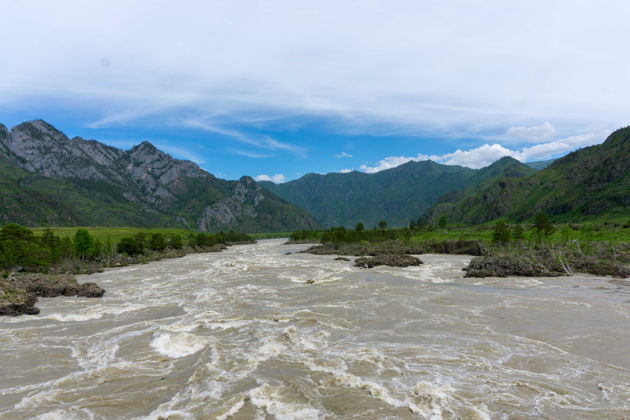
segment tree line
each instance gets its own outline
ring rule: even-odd
[[[41,235],[37,235],[31,230],[17,224],[8,224],[0,228],[0,268],[4,269],[19,266],[31,268],[40,268],[52,265],[66,259],[99,260],[121,254],[131,256],[141,255],[150,251],[161,252],[170,249],[178,250],[187,247],[209,247],[221,244],[252,242],[252,238],[248,235],[236,232],[202,233],[191,233],[185,236],[177,234],[164,234],[159,232],[148,234],[140,232],[128,237],[124,237],[115,244],[108,238],[104,241],[91,235],[87,229],[77,229],[72,237],[68,236],[58,236],[49,228],[44,230]]]

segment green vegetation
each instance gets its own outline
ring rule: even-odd
[[[0,123],[0,224],[17,223],[27,226],[132,226],[144,228],[169,227],[183,228],[193,226],[203,231],[215,232],[235,229],[248,232],[283,231],[304,228],[313,229],[318,227],[317,222],[304,211],[289,204],[263,188],[249,177],[243,177],[237,181],[229,181],[216,178],[191,162],[178,160],[160,151],[148,142],[144,142],[127,151],[120,150],[97,142],[75,138],[71,140],[62,133],[43,121],[32,121],[15,126],[10,132]],[[223,217],[227,208],[231,217]]]
[[[101,262],[110,261],[118,255],[136,256],[151,252],[162,252],[169,249],[180,250],[186,247],[196,247],[205,248],[221,245],[252,242],[253,238],[248,235],[232,231],[213,234],[171,229],[153,229],[145,231],[131,228],[80,228],[76,229],[66,228],[41,228],[32,230],[16,224],[8,224],[0,228],[0,269],[20,267],[29,271],[42,271],[68,260],[76,259],[82,262]]]
[[[428,226],[423,229],[395,229],[351,230],[339,227],[324,231],[299,231],[290,236],[292,241],[320,241],[321,245],[310,248],[304,252],[320,255],[336,254],[360,256],[397,255],[394,260],[407,254],[441,253],[477,255],[471,262],[467,270],[467,277],[508,276],[550,276],[569,275],[578,272],[624,277],[630,275],[630,219],[626,223],[586,224],[561,224],[553,225],[543,212],[536,217],[536,224],[509,224],[502,220],[489,224],[476,226],[440,228],[436,226]]]
[[[374,242],[386,240],[399,240],[420,243],[428,241],[438,242],[443,241],[478,240],[490,245],[494,243],[506,243],[512,240],[533,243],[537,242],[550,244],[565,243],[571,241],[617,243],[630,243],[630,217],[625,223],[617,222],[552,224],[544,213],[539,216],[539,224],[514,223],[510,224],[501,220],[495,223],[489,223],[473,226],[453,225],[442,228],[432,225],[426,225],[422,228],[413,223],[414,228],[376,229],[368,230],[337,227],[324,231],[299,231],[292,233],[289,237],[291,241],[298,242],[308,241],[325,243],[330,242],[348,243],[357,242]],[[501,226],[501,232],[496,240],[496,234],[497,225]]]
[[[549,166],[537,172],[525,176],[508,178],[499,177],[489,184],[481,184],[474,188],[448,196],[442,197],[436,205],[425,214],[430,221],[434,221],[445,215],[452,221],[457,223],[474,224],[485,223],[502,218],[511,222],[532,222],[540,212],[545,212],[554,223],[578,222],[627,221],[630,217],[630,127],[626,127],[611,134],[604,143],[575,151],[555,161]]]

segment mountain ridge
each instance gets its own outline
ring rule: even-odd
[[[455,165],[443,165],[430,160],[423,161],[411,161],[399,166],[372,174],[355,171],[347,173],[308,174],[298,179],[281,184],[275,184],[271,182],[260,182],[263,186],[287,201],[309,212],[324,226],[335,226],[340,225],[351,227],[358,222],[362,222],[371,227],[383,219],[393,226],[406,226],[411,220],[415,220],[446,194],[464,190],[472,184],[497,175],[485,168],[478,170]],[[514,164],[506,166],[503,170],[505,176],[519,176],[535,171],[512,158],[507,158]],[[518,164],[519,170],[509,169]]]
[[[0,125],[0,155],[3,159],[3,173],[11,172],[9,166],[13,165],[19,180],[54,185],[60,191],[65,190],[74,197],[74,213],[52,197],[46,197],[77,217],[53,218],[55,223],[65,224],[91,220],[88,214],[80,214],[81,204],[104,201],[123,213],[111,217],[119,223],[126,220],[132,227],[140,223],[148,226],[176,226],[211,231],[234,229],[250,232],[288,230],[319,227],[317,222],[303,210],[294,207],[262,187],[249,177],[243,177],[236,181],[221,180],[192,162],[173,158],[145,140],[126,151],[92,140],[86,140],[79,137],[70,138],[43,120],[35,120],[17,125],[10,130]],[[11,197],[1,193],[5,207],[20,205],[21,195]],[[22,222],[28,225],[45,223],[49,221],[33,214],[33,220],[20,216]],[[99,225],[110,225],[106,217],[99,217]],[[134,213],[145,215],[144,222],[139,222]],[[11,177],[4,177],[6,193]],[[38,197],[45,197],[45,191],[39,191]],[[14,193],[19,189],[14,185],[11,189]]]
[[[433,220],[441,216],[446,216],[452,221],[464,223],[483,223],[502,217],[515,221],[522,221],[533,218],[538,212],[546,212],[555,220],[576,220],[608,214],[630,216],[630,126],[613,131],[603,143],[574,151],[554,161],[547,167],[528,176],[511,179],[499,179],[477,192],[450,203],[450,206],[435,206],[427,212],[427,217]]]

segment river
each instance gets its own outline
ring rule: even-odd
[[[359,269],[334,257],[295,253],[306,245],[284,245],[282,240],[263,240],[254,245],[234,246],[221,253],[198,254],[79,277],[80,281],[95,281],[108,291],[103,299],[67,298],[39,299],[40,315],[0,319],[0,418],[81,419],[193,419],[428,418],[495,419],[556,418],[561,419],[630,418],[630,281],[590,276],[547,278],[464,279],[462,269],[472,257],[448,255],[422,255],[421,267]]]

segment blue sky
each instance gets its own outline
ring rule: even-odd
[[[373,173],[411,160],[432,159],[442,163],[482,167],[506,154],[527,162],[559,156],[577,148],[599,143],[614,129],[630,123],[630,59],[628,55],[630,3],[623,1],[440,1],[267,1],[144,1],[22,1],[6,2],[0,15],[0,45],[5,60],[0,68],[0,122],[8,126],[41,117],[70,136],[93,138],[125,149],[146,139],[178,158],[192,159],[217,176],[233,179],[245,174],[278,181],[293,179],[306,173],[357,170]]]

